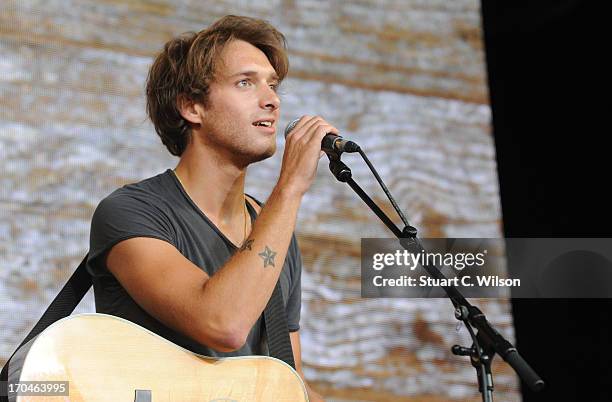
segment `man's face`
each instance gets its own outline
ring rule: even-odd
[[[209,99],[206,107],[202,109],[202,134],[204,143],[218,151],[223,158],[228,158],[238,164],[247,165],[267,158],[273,155],[276,149],[276,128],[279,118],[280,100],[275,92],[279,82],[274,69],[263,52],[249,43],[239,40],[233,40],[226,45],[221,54],[214,80],[210,85]]]

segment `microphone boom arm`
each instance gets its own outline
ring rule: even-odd
[[[514,370],[521,379],[534,391],[541,391],[545,385],[544,381],[538,375],[520,355],[515,347],[500,334],[489,322],[480,309],[470,304],[455,286],[450,285],[442,287],[455,308],[455,318],[463,322],[468,330],[473,340],[473,345],[471,349],[463,348],[456,345],[451,349],[455,355],[469,355],[478,375],[479,390],[484,402],[492,402],[493,383],[491,369],[491,361],[495,353],[499,354]],[[403,248],[417,253],[424,249],[417,237],[417,229],[410,225],[382,180],[363,151],[359,149],[358,151],[374,175],[405,225],[404,229],[400,230],[361,187],[352,178],[352,173],[350,169],[340,158],[341,152],[337,153],[327,152],[330,161],[329,168],[338,181],[347,183],[354,191],[392,232],[399,240]],[[446,278],[442,272],[433,264],[422,264],[423,268],[434,278]],[[478,332],[474,334],[472,327],[476,328]]]

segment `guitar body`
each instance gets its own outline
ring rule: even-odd
[[[11,361],[9,369],[9,382],[24,381],[69,381],[69,396],[16,396],[16,402],[34,401],[38,402],[77,401],[97,402],[106,401],[182,402],[195,401],[219,402],[276,401],[298,402],[308,400],[303,382],[295,370],[280,360],[265,356],[234,357],[217,359],[198,355],[180,347],[157,335],[124,319],[104,314],[82,314],[65,318],[56,322],[27,344],[23,346]]]

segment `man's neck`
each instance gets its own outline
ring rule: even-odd
[[[187,147],[174,171],[181,183],[195,204],[210,218],[224,225],[229,225],[239,217],[243,217],[245,205],[244,196],[244,187],[246,171],[246,167],[238,167],[230,161],[224,160],[217,154],[204,148]]]

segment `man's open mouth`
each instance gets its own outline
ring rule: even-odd
[[[272,126],[274,121],[272,120],[261,120],[253,123],[251,123],[255,126],[271,127]]]

